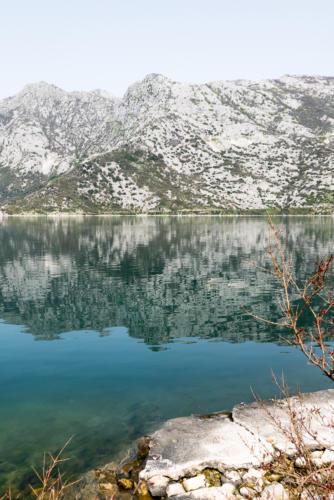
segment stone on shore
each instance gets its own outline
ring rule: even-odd
[[[240,493],[244,498],[251,499],[255,497],[256,496],[256,492],[252,488],[244,486],[240,488]]]
[[[152,435],[144,469],[139,474],[140,479],[147,482],[150,491],[153,496],[171,498],[177,500],[230,500],[258,498],[262,500],[286,500],[290,497],[286,488],[290,485],[284,481],[284,474],[277,474],[264,466],[270,462],[275,463],[282,451],[287,463],[294,462],[294,466],[301,469],[306,465],[305,459],[297,455],[291,438],[291,418],[301,419],[299,428],[310,451],[310,459],[318,466],[334,463],[334,389],[289,398],[289,405],[286,400],[273,400],[247,405],[237,405],[229,415],[224,412],[208,415],[184,417],[170,420]]]
[[[219,487],[211,487],[203,488],[175,497],[175,500],[236,500],[237,498],[232,491],[230,485],[226,488],[224,484],[223,486]]]
[[[222,472],[226,469],[248,468],[252,466],[258,466],[262,463],[267,463],[272,460],[273,450],[272,445],[254,435],[243,427],[231,421],[229,416],[218,414],[208,418],[203,418],[199,416],[195,416],[178,418],[167,421],[160,430],[156,431],[152,436],[151,447],[144,470],[140,472],[140,478],[149,481],[154,476],[166,476],[174,480],[187,476],[194,476],[208,467],[214,468]]]
[[[169,498],[174,496],[181,495],[185,493],[185,491],[183,487],[180,483],[174,482],[176,483],[170,483],[167,488],[166,491],[167,497]]]
[[[158,474],[151,476],[149,481],[147,481],[148,487],[149,490],[152,496],[155,496],[160,497],[165,495],[166,494],[166,490],[169,482],[169,478],[164,476],[165,475]]]
[[[321,458],[322,465],[327,465],[331,463],[334,463],[334,451],[332,450],[325,450]]]
[[[206,481],[205,475],[201,474],[200,474],[196,476],[188,479],[184,479],[183,482],[183,486],[186,491],[192,491],[200,488],[204,488],[207,486]]]
[[[261,495],[260,499],[263,500],[289,500],[289,495],[288,493],[283,486],[279,483],[272,483],[272,484],[265,487]]]
[[[257,498],[261,500],[288,500],[290,494],[292,498],[306,498],[297,483],[293,483],[285,472],[291,470],[303,476],[309,461],[315,465],[316,476],[321,480],[321,467],[334,466],[334,390],[327,390],[292,398],[285,400],[271,401],[236,406],[231,413],[222,412],[214,414],[179,418],[167,421],[160,430],[139,440],[138,458],[120,466],[113,463],[95,471],[95,480],[88,474],[79,491],[75,484],[72,496],[67,496],[68,500],[88,500],[108,495],[116,498],[132,498],[136,494],[139,500],[148,500],[153,497],[176,500],[241,500]],[[294,419],[301,419],[298,431],[303,433],[303,439],[309,448],[306,457],[297,454],[289,435]],[[316,494],[312,498],[319,500],[321,496]]]
[[[236,472],[238,471],[230,470],[232,471],[225,471],[224,473],[224,477],[229,481],[236,484],[240,482],[241,478],[240,473]]]
[[[250,468],[243,476],[243,483],[245,483],[253,488],[256,492],[261,492],[264,484],[263,477],[265,472],[260,469],[258,469]]]

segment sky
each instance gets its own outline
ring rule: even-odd
[[[122,96],[129,85],[151,73],[160,73],[174,80],[197,83],[219,80],[276,78],[285,74],[302,74],[334,76],[334,0],[105,0],[0,0],[0,98],[15,94],[26,84],[43,80],[67,90],[79,90],[104,89],[117,96]]]

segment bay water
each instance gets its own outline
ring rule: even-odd
[[[278,302],[280,290],[276,282],[254,266],[268,264],[267,244],[268,224],[265,217],[164,217],[69,216],[65,217],[14,217],[0,219],[0,492],[9,484],[23,485],[31,476],[31,465],[40,466],[44,450],[57,451],[71,435],[72,441],[67,451],[69,472],[77,474],[125,455],[127,449],[135,439],[156,429],[167,418],[232,409],[234,403],[253,401],[253,390],[262,398],[270,398],[278,391],[272,380],[272,372],[279,376],[283,372],[292,390],[313,391],[332,387],[316,367],[309,366],[301,353],[284,341],[289,333],[258,321],[245,313],[242,306],[273,321],[280,317]],[[332,253],[334,248],[334,217],[284,217],[275,219],[275,224],[284,230],[288,248],[293,254],[296,275],[301,281],[314,270],[314,262]]]

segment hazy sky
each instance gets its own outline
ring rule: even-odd
[[[44,80],[67,90],[103,88],[121,97],[128,85],[150,73],[161,73],[175,80],[197,83],[221,79],[259,79],[276,77],[285,74],[317,74],[334,76],[334,0],[131,0],[0,0],[0,98],[14,94],[27,83]]]

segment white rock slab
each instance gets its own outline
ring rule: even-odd
[[[226,415],[218,414],[207,418],[196,416],[184,417],[170,420],[165,423],[162,428],[153,434],[152,444],[145,468],[140,474],[140,478],[148,481],[154,476],[164,476],[174,480],[187,476],[193,476],[207,467],[216,468],[222,472],[226,469],[248,468],[252,466],[258,466],[263,462],[267,463],[272,460],[273,449],[271,445],[251,433],[243,427],[233,422]]]
[[[263,402],[267,410],[264,409],[262,404],[257,402],[247,405],[237,405],[232,411],[233,421],[256,435],[260,436],[264,441],[271,444],[277,449],[285,452],[289,455],[293,455],[297,451],[289,435],[293,430],[289,414],[287,402],[283,400],[271,400]],[[290,398],[291,404],[293,409],[302,423],[304,441],[310,449],[321,447],[329,448],[334,445],[334,389],[303,394],[301,400],[297,397]],[[277,423],[283,427],[284,432],[279,429]]]

